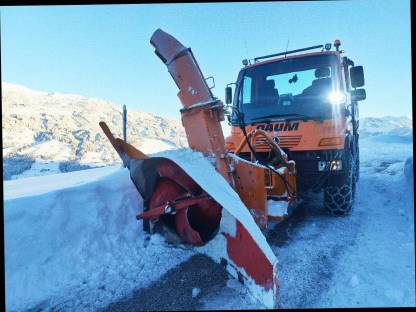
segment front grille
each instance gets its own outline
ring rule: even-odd
[[[297,146],[300,142],[302,136],[279,136],[279,146],[283,148],[291,148]],[[267,149],[268,151],[269,147],[266,139],[262,137],[257,137],[255,141],[255,147],[260,150]]]

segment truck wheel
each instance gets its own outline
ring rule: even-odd
[[[360,174],[360,165],[359,152],[359,148],[357,145],[357,152],[355,164],[355,169],[356,167],[355,174],[355,182],[358,182]]]
[[[327,185],[324,189],[324,207],[332,214],[336,216],[341,216],[348,215],[351,211],[353,206],[355,194],[355,184],[356,180],[355,176],[356,172],[355,160],[349,152],[345,158],[345,162],[346,168],[342,174],[334,174],[329,176],[328,180]]]

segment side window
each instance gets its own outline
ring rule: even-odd
[[[243,85],[241,89],[240,96],[240,103],[242,103],[244,105],[251,104],[252,92],[252,78],[248,76],[245,76],[243,79]]]

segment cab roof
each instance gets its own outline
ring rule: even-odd
[[[305,57],[320,55],[337,55],[339,59],[341,52],[343,51],[320,51],[318,52],[314,52],[299,54],[292,55],[284,57],[277,57],[271,58],[267,60],[262,61],[258,61],[252,64],[247,65],[243,67],[244,69],[258,66],[283,60],[288,59],[302,58]]]

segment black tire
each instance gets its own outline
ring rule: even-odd
[[[350,214],[353,207],[356,188],[356,158],[352,155],[350,150],[347,150],[343,162],[344,168],[343,172],[331,174],[328,179],[326,187],[324,189],[324,206],[327,211],[336,216],[344,216]]]

